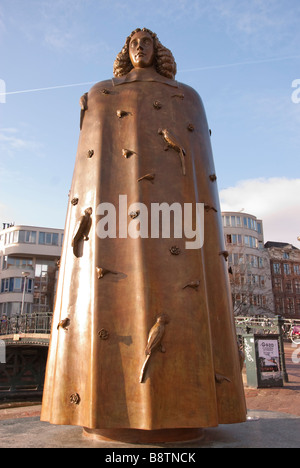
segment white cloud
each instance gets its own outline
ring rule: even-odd
[[[220,191],[220,195],[222,211],[238,211],[242,210],[263,220],[265,241],[278,241],[291,243],[300,248],[297,238],[300,234],[300,179],[276,178],[257,178],[259,179],[242,180],[232,187],[227,188]]]
[[[23,138],[18,129],[14,128],[2,128],[0,131],[0,150],[1,154],[5,154],[5,155],[10,157],[14,155],[16,151],[21,151],[28,150],[35,154],[39,153],[41,149],[41,145],[37,141],[28,139],[29,138]]]

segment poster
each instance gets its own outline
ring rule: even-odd
[[[280,360],[279,351],[278,340],[270,339],[258,339],[258,349],[259,365],[261,380],[267,380],[272,379],[277,380],[281,379],[281,375]]]

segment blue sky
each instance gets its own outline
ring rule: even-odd
[[[0,222],[63,228],[79,134],[79,99],[94,83],[111,77],[113,62],[129,33],[137,27],[146,27],[156,32],[162,43],[171,49],[177,63],[178,72],[176,78],[196,89],[203,99],[212,133],[212,142],[223,209],[244,210],[264,219],[265,240],[288,241],[300,247],[296,237],[300,235],[300,131],[300,104],[292,101],[293,81],[300,78],[300,0],[142,0],[144,2],[108,0],[2,0],[0,6],[0,47],[1,59],[0,76],[2,91],[5,83],[6,95],[0,95]]]

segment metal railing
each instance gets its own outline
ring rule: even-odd
[[[283,340],[291,340],[292,331],[294,327],[300,327],[300,319],[286,319],[280,316],[277,316],[273,318],[261,318],[252,316],[246,317],[239,316],[235,318],[236,329],[238,335],[253,333],[266,334],[277,334],[282,335]]]
[[[25,333],[50,334],[51,330],[52,316],[52,311],[47,313],[42,313],[30,314],[18,315],[10,317],[6,317],[4,316],[0,317],[0,335],[5,335]]]

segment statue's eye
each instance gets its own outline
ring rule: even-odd
[[[131,48],[136,47],[137,43],[137,42],[138,41],[134,40],[130,43],[130,47],[133,47]]]

